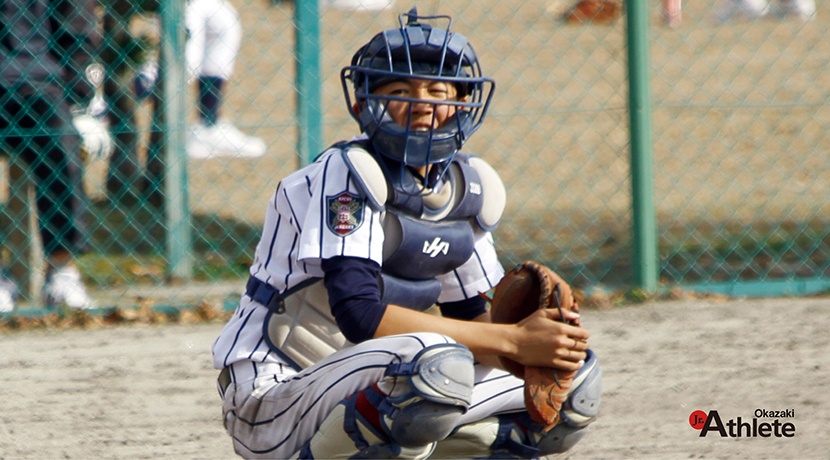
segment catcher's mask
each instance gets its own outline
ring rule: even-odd
[[[368,136],[375,151],[390,160],[382,163],[398,165],[400,177],[389,177],[398,190],[406,194],[419,194],[432,187],[443,177],[447,166],[466,141],[480,126],[488,110],[495,84],[492,79],[483,77],[475,52],[464,36],[450,31],[453,19],[449,16],[420,16],[415,8],[399,16],[399,28],[386,30],[376,35],[356,52],[349,65],[341,70],[341,82],[349,112]],[[417,130],[397,124],[388,114],[386,105],[390,101],[409,102],[407,119],[412,120],[412,109],[415,104],[429,104],[433,106],[433,118],[438,105],[454,106],[455,114],[440,126],[424,130]],[[391,82],[408,79],[444,82],[455,86],[458,90],[458,98],[438,101],[408,97],[373,94],[374,89]],[[423,167],[437,165],[430,168],[422,187],[401,186],[406,167]],[[447,23],[444,29],[423,22]],[[348,80],[353,83],[354,100],[349,89]],[[353,102],[358,104],[357,112],[352,111]]]

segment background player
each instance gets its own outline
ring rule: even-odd
[[[494,81],[483,76],[474,50],[464,37],[451,31],[449,16],[422,17],[414,10],[400,18],[400,27],[376,35],[356,53],[341,75],[347,105],[363,132],[356,139],[331,146],[312,164],[284,178],[270,201],[246,292],[213,347],[225,424],[237,452],[245,457],[284,458],[294,455],[304,458],[425,458],[431,455],[457,458],[509,454],[527,458],[566,450],[582,437],[592,414],[580,426],[558,425],[547,434],[529,420],[524,409],[523,382],[495,366],[500,354],[525,364],[579,370],[590,387],[597,367],[588,346],[588,330],[556,321],[557,314],[543,309],[516,325],[492,324],[480,293],[490,290],[504,276],[490,232],[497,227],[505,202],[505,191],[496,171],[480,158],[457,152],[484,120],[493,91]],[[437,303],[441,316],[422,311]],[[578,315],[566,311],[566,320],[576,320]]]
[[[189,0],[186,5],[185,20],[189,36],[186,45],[186,60],[190,72],[196,79],[198,90],[197,104],[199,120],[190,130],[187,141],[187,151],[192,158],[205,158],[213,156],[236,156],[255,157],[262,156],[266,150],[266,145],[261,139],[244,134],[228,121],[218,117],[223,102],[225,86],[232,76],[241,41],[242,31],[238,13],[231,3],[226,0]]]
[[[3,2],[0,10],[0,122],[0,154],[19,155],[26,163],[34,178],[39,227],[47,266],[46,281],[43,287],[43,303],[48,307],[92,308],[95,304],[88,294],[74,258],[85,245],[87,236],[85,217],[87,202],[82,186],[81,141],[72,124],[72,107],[86,107],[93,93],[93,85],[86,76],[86,70],[92,64],[100,39],[94,16],[95,1],[90,0],[58,1],[37,0],[17,3]],[[14,284],[8,280],[0,280],[0,310],[11,310],[14,306]]]
[[[716,22],[724,22],[735,17],[741,16],[751,19],[760,18],[772,13],[779,16],[794,16],[804,21],[808,21],[815,18],[816,10],[815,0],[721,0],[717,6],[716,11]]]

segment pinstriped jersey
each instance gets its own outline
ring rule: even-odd
[[[311,278],[322,278],[321,260],[339,256],[369,259],[382,266],[384,233],[382,223],[383,211],[370,207],[337,146],[325,151],[315,162],[285,177],[268,203],[263,229],[250,270],[251,275],[283,292]],[[219,369],[240,360],[247,359],[259,362],[282,362],[270,349],[263,335],[263,323],[268,309],[244,296],[234,315],[228,322],[213,347],[215,368]],[[504,272],[496,254],[492,234],[477,228],[474,237],[474,251],[471,257],[457,269],[437,277],[442,286],[439,302],[459,301],[489,290],[500,280]]]

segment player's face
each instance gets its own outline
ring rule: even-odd
[[[439,103],[443,101],[458,101],[458,92],[456,86],[446,82],[411,79],[405,79],[386,84],[381,86],[374,91],[375,94],[419,99],[430,102],[417,103],[389,100],[385,102],[388,115],[398,124],[404,127],[408,124],[411,129],[427,131],[439,128],[456,112],[457,107]]]

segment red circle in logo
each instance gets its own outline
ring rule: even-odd
[[[692,428],[696,430],[701,430],[703,427],[707,418],[706,412],[699,410],[695,410],[690,414],[689,418],[689,422]]]

